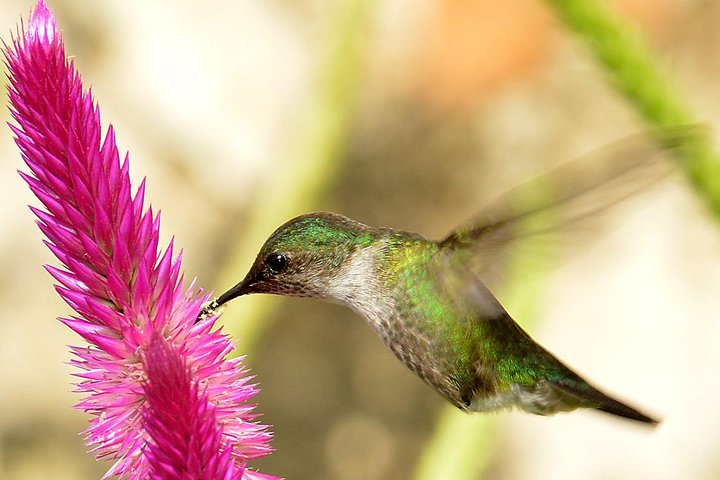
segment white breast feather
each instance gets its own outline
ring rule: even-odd
[[[332,281],[328,292],[335,300],[348,306],[367,319],[371,324],[376,329],[392,315],[394,303],[392,298],[384,293],[379,276],[376,269],[376,260],[384,245],[381,241],[371,246],[359,249],[345,262]]]

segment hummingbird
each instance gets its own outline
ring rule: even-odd
[[[204,307],[197,321],[216,313],[220,306],[239,296],[259,293],[319,299],[347,306],[363,317],[399,360],[422,380],[455,406],[466,412],[485,412],[516,408],[533,414],[546,415],[583,408],[593,409],[654,426],[658,420],[611,396],[581,377],[533,339],[511,316],[491,292],[473,266],[478,252],[504,241],[502,235],[528,217],[562,205],[576,203],[600,187],[626,177],[648,163],[633,160],[629,166],[606,168],[609,172],[579,175],[585,168],[574,168],[552,173],[549,178],[572,185],[553,199],[515,211],[494,207],[478,221],[456,229],[440,240],[430,240],[419,234],[390,228],[375,228],[336,213],[318,212],[299,216],[278,227],[265,242],[244,279]]]

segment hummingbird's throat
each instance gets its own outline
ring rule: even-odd
[[[356,250],[353,254],[344,264],[327,287],[327,299],[348,306],[362,316],[373,326],[377,328],[392,315],[394,304],[386,289],[382,284],[377,271],[377,257],[385,246],[383,241],[379,241],[371,246]]]

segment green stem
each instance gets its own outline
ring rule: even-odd
[[[662,134],[663,129],[698,123],[695,116],[669,85],[666,74],[657,65],[648,49],[629,23],[610,9],[606,2],[594,0],[546,0],[560,19],[584,41],[603,67],[610,80],[652,128]],[[491,460],[498,435],[499,420],[486,416],[474,418],[449,408],[441,414],[435,434],[426,447],[414,476],[414,480],[428,480],[436,478],[452,478],[456,480],[479,479]],[[688,139],[687,144],[677,152],[678,164],[698,194],[716,215],[720,217],[720,163],[708,139],[698,135]],[[507,283],[514,285],[507,296],[500,296],[512,314],[526,320],[531,317],[532,307],[541,287],[536,283]],[[538,277],[536,272],[518,277],[517,270],[511,279]],[[522,252],[514,252],[513,257],[519,260],[524,256]]]
[[[481,473],[492,459],[497,444],[495,440],[500,422],[499,417],[483,416],[470,416],[453,407],[447,407],[442,411],[436,426],[435,433],[426,446],[424,452],[414,476],[414,480],[434,480],[439,478],[458,479],[478,478]]]
[[[373,2],[362,0],[344,0],[333,4],[327,16],[327,32],[318,44],[327,46],[326,55],[319,66],[317,79],[307,105],[303,109],[304,114],[298,123],[302,126],[286,157],[286,161],[273,166],[280,174],[269,176],[266,188],[259,189],[262,194],[262,201],[258,201],[245,224],[242,238],[228,258],[217,278],[218,290],[224,290],[238,282],[246,272],[263,242],[277,226],[292,217],[314,209],[338,167],[344,148],[358,92],[363,62],[363,49],[370,22]],[[238,351],[246,355],[273,321],[269,314],[273,302],[262,296],[251,296],[243,300],[243,308],[236,322],[225,316],[231,334],[238,339]]]
[[[587,0],[546,0],[560,19],[582,39],[603,67],[611,82],[625,96],[629,103],[650,126],[658,129],[698,123],[698,119],[670,84],[667,73],[657,64],[648,48],[631,24],[611,9],[607,1]],[[680,167],[698,194],[716,215],[720,217],[720,161],[707,138],[699,136],[688,141],[676,157]]]

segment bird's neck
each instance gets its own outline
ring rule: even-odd
[[[379,269],[379,260],[386,252],[387,244],[386,240],[379,240],[368,246],[359,248],[343,263],[328,289],[329,300],[346,305],[364,317],[373,327],[378,328],[392,316],[396,304],[391,293],[383,283],[382,275]]]

